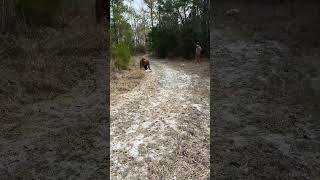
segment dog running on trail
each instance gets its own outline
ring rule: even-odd
[[[140,61],[140,69],[143,68],[146,70],[149,70],[147,69],[151,70],[150,67],[150,63],[149,59],[145,58],[147,57],[142,57],[142,59]]]

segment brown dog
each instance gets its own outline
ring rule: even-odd
[[[143,57],[142,58],[140,61],[140,69],[144,67],[145,70],[149,70],[147,69],[151,70],[150,67],[150,62],[147,58]]]

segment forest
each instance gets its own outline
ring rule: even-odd
[[[111,42],[112,56],[114,61],[114,65],[119,68],[126,68],[130,58],[130,54],[151,52],[155,55],[163,58],[168,56],[175,57],[181,57],[189,59],[194,57],[194,50],[196,42],[199,42],[203,48],[203,53],[207,58],[209,55],[209,28],[208,23],[209,17],[208,0],[181,0],[177,1],[169,0],[144,0],[145,5],[138,8],[133,8],[134,1],[112,0],[111,3]]]

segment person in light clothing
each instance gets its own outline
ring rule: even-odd
[[[200,63],[201,55],[202,48],[201,47],[199,44],[199,42],[197,42],[196,47],[195,57],[196,63]]]

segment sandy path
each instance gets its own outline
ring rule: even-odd
[[[201,79],[198,75],[186,72],[174,66],[168,61],[157,59],[152,59],[151,68],[153,72],[147,72],[145,79],[140,85],[129,92],[115,97],[111,96],[111,179],[156,179],[160,178],[171,179],[195,179],[204,179],[208,177],[209,171],[209,93],[204,93],[209,91],[209,77]]]

